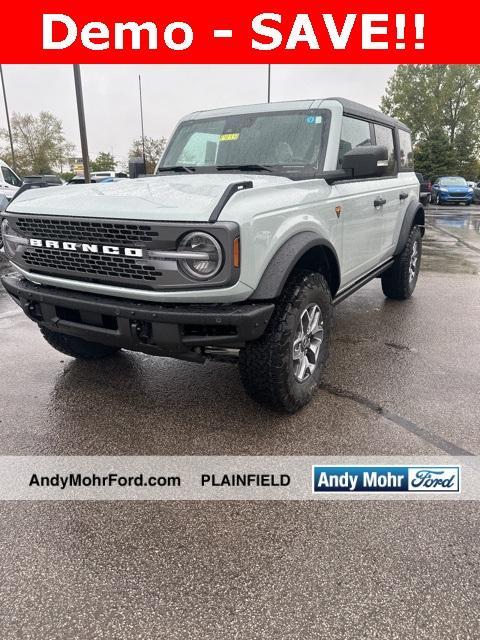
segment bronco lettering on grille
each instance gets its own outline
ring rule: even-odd
[[[33,247],[43,247],[51,249],[61,249],[71,251],[79,251],[85,253],[89,253],[113,255],[123,255],[125,256],[139,258],[143,257],[143,249],[137,248],[122,247],[107,245],[102,245],[87,243],[65,242],[54,240],[29,239],[29,245]]]

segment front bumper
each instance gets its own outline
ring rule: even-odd
[[[449,202],[454,203],[471,203],[473,200],[473,195],[460,196],[456,196],[445,193],[440,192],[439,194],[440,201],[447,203]]]
[[[37,285],[16,274],[10,274],[1,278],[4,287],[29,318],[50,330],[79,337],[89,341],[147,353],[197,361],[203,361],[203,347],[223,347],[238,348],[262,335],[274,310],[274,303],[252,304],[156,304],[94,295],[52,287]]]

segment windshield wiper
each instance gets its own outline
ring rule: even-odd
[[[268,166],[259,164],[239,164],[237,165],[219,165],[215,167],[217,171],[239,170],[242,171],[261,171],[272,172],[272,168]]]
[[[192,167],[178,165],[174,166],[166,166],[158,167],[156,172],[157,174],[161,172],[175,172],[194,173],[195,169]]]

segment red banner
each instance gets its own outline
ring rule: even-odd
[[[432,0],[406,0],[401,3],[375,0],[339,2],[334,0],[289,2],[282,0],[247,0],[239,4],[220,2],[163,3],[146,0],[140,3],[106,0],[101,2],[84,0],[47,0],[27,9],[20,5],[5,4],[0,27],[0,60],[4,63],[317,63],[480,63],[480,49],[475,37],[476,5],[463,2],[443,9],[439,2]]]

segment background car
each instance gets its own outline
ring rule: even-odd
[[[24,176],[23,180],[23,184],[29,184],[41,182],[46,183],[50,185],[60,185],[65,184],[63,180],[59,176],[55,175],[42,175],[34,175]]]
[[[431,192],[431,202],[440,205],[450,203],[470,205],[473,200],[473,189],[469,187],[466,181],[463,177],[455,176],[446,176],[440,178],[433,184]]]
[[[476,203],[480,203],[480,182],[478,182],[473,188],[473,201]]]
[[[72,185],[85,184],[85,177],[82,175],[77,175],[67,182],[67,185]],[[91,178],[91,183],[96,183],[101,181],[101,179],[96,179],[92,177]]]
[[[5,195],[8,200],[11,200],[15,194],[22,185],[22,181],[18,175],[4,162],[0,159],[0,195]]]
[[[417,178],[420,184],[420,202],[425,205],[430,202],[431,192],[432,186],[431,181],[424,178],[423,174],[416,172]]]
[[[96,172],[92,172],[91,174],[91,178],[96,180],[97,181],[98,181],[103,178],[127,178],[129,177],[127,173],[126,172],[104,171],[98,171]]]
[[[9,201],[5,195],[5,194],[1,193],[0,196],[0,225],[2,221],[1,211],[2,212],[5,210],[9,203]],[[1,233],[0,234],[0,249],[4,248],[3,247],[3,237]]]

